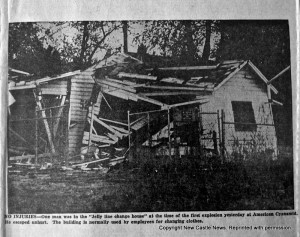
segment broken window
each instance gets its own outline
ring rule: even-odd
[[[252,106],[252,102],[236,101],[232,101],[232,106],[234,118],[235,128],[236,131],[256,131],[257,127],[255,120],[254,111]]]

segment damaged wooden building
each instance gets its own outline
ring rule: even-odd
[[[225,61],[219,64],[198,66],[180,66],[167,62],[145,63],[145,59],[128,54],[118,53],[103,60],[84,71],[76,71],[56,76],[32,80],[27,74],[16,80],[11,78],[9,85],[9,92],[15,101],[10,106],[9,139],[10,157],[28,156],[37,158],[43,154],[58,154],[65,159],[71,160],[98,150],[100,158],[122,159],[133,156],[145,156],[145,152],[157,156],[177,157],[190,156],[199,157],[206,152],[216,153],[227,157],[234,152],[264,151],[269,150],[275,157],[277,153],[277,141],[271,105],[278,102],[272,99],[272,94],[279,93],[251,61]],[[32,121],[32,127],[20,123],[21,120]],[[44,135],[37,138],[37,130]],[[36,120],[41,121],[37,126]]]

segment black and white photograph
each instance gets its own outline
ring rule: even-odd
[[[7,177],[7,206],[9,214],[76,213],[174,212],[269,210],[294,210],[293,122],[290,33],[289,20],[220,20],[208,19],[186,20],[90,21],[61,21],[15,22],[8,25],[8,48]]]

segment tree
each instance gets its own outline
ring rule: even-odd
[[[47,76],[60,73],[61,71],[61,63],[60,56],[57,50],[51,47],[45,48],[41,42],[38,37],[39,31],[39,27],[34,23],[11,23],[9,26],[9,37],[8,58],[8,62],[10,67],[26,71],[37,76]]]
[[[123,45],[124,53],[128,53],[128,22],[126,21],[122,21],[123,35]]]
[[[152,50],[158,52],[164,56],[170,56],[177,59],[181,65],[192,65],[202,63],[207,63],[210,57],[211,51],[211,36],[215,29],[214,24],[215,21],[208,20],[196,21],[147,21],[145,24],[145,29],[142,34],[135,36],[135,42],[142,43],[148,47],[150,52]]]
[[[217,49],[218,61],[233,59],[251,60],[263,73],[268,79],[270,79],[286,67],[290,65],[290,47],[289,28],[288,21],[280,20],[276,21],[220,21],[217,23],[220,34],[220,38]],[[283,102],[284,106],[279,108],[275,106],[273,108],[275,123],[277,126],[278,137],[287,143],[292,144],[292,101],[291,78],[290,73],[285,73],[282,78],[278,79],[273,83],[275,87],[279,89],[279,95],[272,95],[279,101]]]
[[[270,78],[272,76],[279,70],[278,67],[282,69],[290,64],[289,35],[288,21],[220,21],[219,23],[220,40],[218,46],[217,54],[219,61],[233,59],[249,59],[262,70],[265,75]]]
[[[92,65],[96,60],[96,55],[102,50],[106,51],[107,49],[112,48],[108,41],[109,36],[114,32],[122,27],[121,22],[109,22],[103,21],[99,22],[85,21],[80,21],[78,22],[62,22],[52,23],[50,27],[47,25],[40,25],[44,28],[45,36],[45,40],[57,48],[62,55],[65,61],[73,65],[73,69],[84,69]]]

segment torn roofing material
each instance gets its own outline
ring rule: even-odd
[[[182,103],[195,100],[195,96],[206,96],[218,89],[232,77],[236,73],[244,67],[248,65],[267,86],[268,81],[262,73],[255,67],[251,61],[236,60],[224,61],[221,63],[213,65],[193,66],[177,66],[172,65],[169,67],[165,64],[161,67],[149,67],[149,64],[143,62],[126,54],[116,54],[100,62],[92,67],[95,71],[94,78],[96,83],[102,86],[104,93],[123,99],[136,101],[140,100],[155,104],[161,107],[169,106],[173,104]],[[278,92],[271,84],[270,88],[276,93]]]

